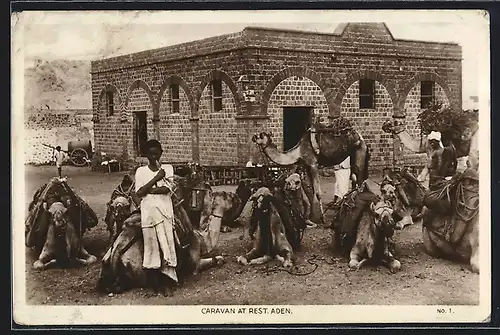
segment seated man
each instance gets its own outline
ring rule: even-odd
[[[445,187],[456,173],[458,164],[456,150],[453,144],[449,141],[445,141],[446,146],[442,147],[440,133],[432,132],[429,136],[429,144],[431,148],[427,168],[429,175],[429,191],[424,198],[424,204],[431,210],[426,212],[424,216],[424,224],[431,221],[438,212],[444,213],[448,211],[451,205],[447,196],[446,192],[439,191],[444,187]]]

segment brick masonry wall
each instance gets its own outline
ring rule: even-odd
[[[235,117],[236,113],[234,98],[227,85],[222,83],[222,110],[218,112],[213,111],[212,104],[212,88],[210,84],[205,87],[201,97],[199,109],[199,143],[200,163],[206,165],[237,165],[238,157],[237,132],[237,125]]]
[[[370,168],[376,170],[386,166],[391,166],[393,159],[393,144],[392,135],[381,132],[382,125],[387,119],[391,117],[393,110],[393,104],[390,96],[387,90],[382,84],[377,81],[375,83],[375,98],[374,105],[375,109],[359,109],[359,81],[355,81],[348,89],[342,101],[341,108],[341,115],[351,120],[355,129],[361,134],[365,141],[370,146],[371,152]]]
[[[55,146],[60,145],[63,150],[67,150],[69,141],[89,141],[94,142],[93,135],[93,125],[91,121],[92,116],[91,111],[51,111],[53,112],[39,111],[41,112],[28,113],[25,115],[24,130],[24,148],[25,164],[32,164],[37,165],[50,163],[52,160],[53,150],[43,145],[44,144]]]
[[[146,91],[142,88],[136,88],[130,93],[128,103],[125,108],[127,112],[127,118],[132,125],[135,123],[135,112],[146,112],[147,132],[147,139],[158,139],[155,134],[153,124],[154,123],[153,106]],[[138,157],[138,154],[136,150],[137,146],[135,139],[135,135],[133,131],[129,128],[127,132],[130,136],[128,138],[131,140],[128,143],[128,157]]]
[[[125,110],[127,102],[134,104],[135,99],[145,102],[145,96],[136,96],[134,92],[139,86],[153,103],[148,104],[148,112],[161,121],[152,123],[149,131],[168,146],[170,141],[165,135],[164,103],[163,99],[165,84],[173,80],[179,83],[185,93],[189,105],[191,121],[191,159],[209,161],[224,151],[224,163],[243,164],[251,157],[259,155],[250,139],[253,133],[264,130],[264,124],[276,122],[273,118],[276,112],[273,93],[283,80],[293,77],[302,77],[314,83],[321,91],[330,116],[342,115],[342,103],[349,88],[361,78],[376,79],[385,89],[392,102],[392,107],[387,107],[387,119],[404,108],[407,94],[422,80],[432,80],[439,83],[452,106],[461,106],[461,49],[458,45],[394,40],[383,24],[349,24],[333,34],[323,34],[255,28],[249,28],[239,33],[216,37],[175,46],[147,51],[92,63],[92,94],[96,134],[96,146],[118,155],[131,152],[133,120],[127,115],[123,121],[118,117],[99,120],[99,100],[104,89],[111,85],[116,89],[118,100],[115,110]],[[207,113],[205,85],[215,78],[223,80],[234,101],[235,119],[224,111],[223,115],[212,115]],[[216,152],[213,146],[213,127],[208,127],[203,121],[211,119],[225,122],[224,131],[231,131],[231,135],[225,134],[226,142],[220,142]],[[178,149],[171,159],[185,160],[189,154],[187,148],[189,140],[180,135],[172,139]],[[186,117],[182,115],[174,129],[176,134],[187,131]],[[255,101],[244,101],[243,89],[255,90]],[[378,113],[376,119],[368,122],[378,127],[383,117]],[[387,136],[379,128],[367,137]],[[389,155],[389,149],[381,145],[383,149],[376,149],[380,154]],[[245,87],[238,80],[243,74],[247,77]],[[375,165],[383,159],[372,156]],[[303,91],[299,96],[309,93]]]
[[[404,109],[406,113],[406,126],[409,133],[414,139],[420,139],[421,137],[420,127],[417,116],[424,110],[421,107],[421,84],[417,83],[409,92],[405,100]],[[418,166],[423,166],[426,162],[426,154],[415,154],[403,147],[402,160],[405,165]],[[442,103],[449,106],[449,101],[443,89],[439,84],[435,84],[434,89],[434,95],[437,103]]]
[[[272,139],[279,149],[283,151],[283,107],[292,107],[296,106],[313,107],[313,121],[317,118],[323,124],[328,122],[328,104],[320,87],[309,79],[303,77],[293,76],[282,81],[274,90],[268,103],[268,115],[270,118],[267,123],[267,130],[272,132],[273,136]]]
[[[179,113],[173,113],[170,88],[168,87],[165,91],[161,99],[159,108],[160,128],[160,142],[162,143],[164,151],[163,158],[170,162],[188,162],[192,160],[192,130],[190,120],[191,111],[187,95],[183,89],[179,87]]]

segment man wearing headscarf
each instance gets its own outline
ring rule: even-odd
[[[427,136],[428,149],[427,147],[428,158],[427,165],[418,177],[418,180],[422,182],[429,176],[429,189],[433,190],[439,187],[445,181],[450,179],[456,173],[457,167],[457,158],[455,146],[450,141],[446,141],[445,147],[442,142],[442,137],[440,132],[433,131]]]

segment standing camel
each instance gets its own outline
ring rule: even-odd
[[[369,149],[363,138],[357,131],[353,129],[348,120],[344,118],[337,118],[334,124],[326,127],[320,125],[314,126],[306,131],[296,146],[284,153],[272,142],[270,134],[263,132],[256,134],[252,137],[252,141],[258,145],[260,149],[270,160],[279,165],[283,165],[288,166],[300,163],[305,166],[308,177],[312,182],[313,191],[315,196],[313,200],[313,206],[319,206],[320,214],[320,218],[313,218],[319,221],[324,225],[324,211],[321,196],[321,191],[319,177],[319,165],[326,166],[332,166],[340,163],[350,156],[351,170],[353,182],[357,187],[368,178]]]
[[[456,112],[438,105],[428,110],[422,112],[421,116],[426,116],[426,120],[420,120],[422,130],[428,133],[432,130],[441,132],[443,144],[450,142],[455,146],[456,150],[457,158],[468,156],[468,163],[469,167],[477,171],[479,164],[479,134],[478,117],[477,112]],[[387,121],[382,128],[385,132],[390,133],[398,137],[402,144],[409,150],[415,153],[427,153],[430,149],[428,142],[427,137],[423,136],[419,139],[414,139],[407,130],[405,123],[395,119],[392,121]],[[457,116],[451,122],[448,120],[454,112]],[[428,117],[424,114],[432,115],[432,120]]]

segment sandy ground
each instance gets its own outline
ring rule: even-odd
[[[466,265],[432,258],[423,251],[420,222],[395,235],[402,271],[392,275],[387,268],[368,266],[357,271],[350,271],[347,266],[348,260],[331,252],[331,232],[322,228],[314,228],[306,231],[301,252],[297,254],[296,272],[305,273],[314,269],[313,263],[319,264],[317,270],[308,275],[292,275],[278,269],[276,263],[252,267],[244,267],[236,263],[236,257],[246,252],[250,247],[249,238],[239,239],[244,233],[244,228],[236,228],[231,232],[222,234],[217,251],[227,259],[222,267],[207,270],[195,278],[191,277],[175,291],[174,297],[169,298],[153,295],[148,289],[137,289],[110,297],[96,291],[95,286],[100,270],[100,262],[91,266],[68,269],[33,270],[32,265],[36,258],[31,250],[26,249],[26,295],[28,304],[64,305],[146,305],[172,304],[177,305],[216,304],[337,304],[440,305],[444,304],[473,305],[479,303],[479,276],[470,272]],[[100,224],[85,234],[84,243],[89,252],[99,257],[104,256],[108,235],[103,220],[105,213],[105,206],[113,189],[121,180],[123,173],[109,174],[91,171],[87,168],[65,167],[63,173],[69,177],[69,185],[90,204],[100,219]],[[25,202],[27,206],[38,188],[57,172],[53,166],[35,167],[27,166]],[[324,201],[332,201],[332,184],[324,177],[322,183]],[[233,190],[235,188],[226,186],[217,189]]]

